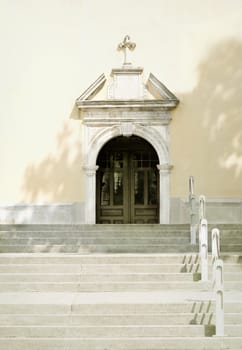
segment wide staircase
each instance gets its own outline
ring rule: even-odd
[[[200,277],[200,262],[197,245],[190,245],[189,225],[20,225],[1,225],[0,230],[0,350],[7,350],[155,350],[224,349],[237,350],[242,349],[242,225],[220,225],[222,258],[225,266],[224,278],[225,282],[225,337],[216,337],[214,296],[212,291],[211,272],[209,282],[201,282]]]

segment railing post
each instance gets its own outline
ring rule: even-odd
[[[215,262],[218,258],[219,260],[220,250],[220,234],[219,229],[215,228],[213,229],[212,230],[212,257],[213,279],[213,283],[215,283]]]
[[[215,278],[214,289],[216,305],[216,336],[224,336],[224,295],[223,274],[223,262],[220,258],[214,261],[215,267]]]
[[[203,281],[207,281],[208,279],[208,224],[206,219],[202,219],[200,223],[199,231],[200,235],[200,248],[201,268],[201,280]]]
[[[190,213],[190,243],[195,245],[196,243],[196,198],[194,194],[194,180],[193,176],[190,176],[189,181],[189,195]]]
[[[206,206],[205,208],[206,199],[204,195],[200,195],[199,200],[199,217],[200,221],[205,218],[206,218]]]

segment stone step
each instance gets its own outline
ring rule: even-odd
[[[124,253],[118,254],[104,254],[86,255],[72,254],[64,253],[60,255],[56,253],[3,253],[0,256],[0,267],[6,265],[36,265],[36,269],[38,264],[42,266],[53,265],[68,266],[75,265],[85,266],[96,265],[120,265],[125,266],[129,264],[134,265],[165,265],[176,264],[182,266],[186,269],[186,265],[188,271],[191,266],[197,267],[199,263],[199,255],[195,253],[151,253],[144,254],[140,253],[130,254]],[[236,253],[229,254],[223,253],[220,255],[224,262],[225,268],[235,268],[240,270],[242,265],[242,254]],[[208,256],[211,263],[211,255]]]
[[[30,232],[35,231],[69,231],[67,232],[74,231],[111,231],[118,230],[122,232],[129,231],[147,231],[149,230],[153,232],[156,231],[165,231],[165,232],[174,230],[187,231],[191,230],[189,224],[124,224],[120,225],[114,224],[80,224],[81,225],[75,224],[28,224],[24,225],[18,224],[7,225],[2,224],[0,227],[0,231],[26,231]],[[240,229],[240,227],[230,227],[229,225],[228,229],[235,228]]]
[[[183,245],[172,243],[174,244],[148,244],[144,245],[140,244],[124,244],[120,245],[114,244],[98,244],[94,245],[90,244],[48,244],[48,240],[45,244],[10,244],[2,245],[0,241],[0,253],[76,253],[80,254],[103,253],[172,253],[193,253],[198,252],[198,245],[182,244]],[[221,252],[224,253],[228,252],[235,253],[239,254],[242,250],[242,244],[230,244],[228,245],[221,245]]]
[[[100,283],[96,282],[80,282],[76,283],[66,282],[38,282],[22,282],[21,284],[18,282],[0,282],[0,292],[60,292],[72,292],[76,293],[91,292],[107,292],[146,291],[159,291],[172,289],[181,290],[209,290],[210,286],[210,283],[200,282],[176,282],[130,282],[104,282]]]
[[[64,282],[62,283],[70,282],[74,283],[85,282],[91,282],[95,281],[101,283],[110,282],[167,282],[165,281],[174,282],[185,282],[198,281],[200,274],[186,273],[167,273],[152,273],[134,272],[136,273],[128,272],[119,273],[113,271],[109,273],[104,273],[100,272],[96,273],[84,272],[82,269],[82,272],[76,273],[68,273],[64,272],[62,273],[50,272],[44,273],[40,272],[32,273],[26,273],[25,271],[20,273],[0,273],[0,283],[5,282],[17,283],[32,282]],[[226,273],[225,271],[224,276],[225,282],[235,282],[239,283],[242,282],[242,272],[238,273]],[[213,279],[211,273],[209,276],[209,280]]]
[[[26,325],[33,326],[58,326],[62,325],[83,326],[104,326],[113,325],[122,326],[143,325],[147,326],[170,325],[214,325],[215,319],[214,313],[164,313],[159,315],[155,314],[151,314],[149,315],[145,314],[109,315],[89,315],[73,314],[69,315],[65,314],[49,314],[45,315],[25,314],[0,314],[0,326],[22,326]],[[242,314],[233,314],[225,313],[225,321],[226,327],[231,327],[229,329],[235,325],[236,330],[241,332],[242,322]],[[233,335],[231,331],[229,335]],[[228,335],[228,331],[225,333]]]
[[[167,231],[149,230],[122,231],[118,230],[96,231],[87,231],[89,230],[81,231],[62,231],[54,230],[52,231],[0,231],[0,239],[24,239],[33,238],[37,239],[46,238],[70,238],[75,239],[86,238],[95,238],[114,239],[123,238],[121,239],[130,238],[134,239],[137,238],[168,238],[183,238],[190,239],[190,231],[171,230]]]
[[[14,245],[20,246],[23,245],[31,245],[35,246],[40,245],[76,245],[80,246],[105,245],[130,245],[130,246],[134,245],[138,246],[149,245],[168,245],[189,244],[189,239],[181,237],[163,237],[159,238],[145,237],[131,238],[133,237],[121,238],[87,238],[71,238],[67,237],[63,238],[31,238],[14,238],[10,239],[0,238],[1,246]]]
[[[234,337],[238,337],[242,336],[242,323],[240,324],[225,324],[225,329],[224,327],[225,335],[227,336]],[[241,346],[242,348],[242,344],[241,342]]]
[[[163,282],[186,282],[193,281],[193,274],[191,273],[127,273],[101,273],[95,274],[82,272],[82,273],[40,273],[0,273],[0,283],[7,282],[15,283],[34,282],[55,282],[64,283],[68,282],[75,283],[86,283],[94,282],[98,283],[115,282]]]
[[[114,338],[88,338],[38,338],[38,340],[35,338],[0,338],[0,348],[6,350],[56,350],[103,350],[105,349],[126,350],[195,350],[193,349],[202,350],[237,350],[241,349],[242,337],[150,337],[122,338],[118,337]]]
[[[91,273],[179,273],[194,273],[198,272],[199,268],[199,264],[63,264],[59,263],[55,264],[35,264],[30,261],[29,263],[21,264],[0,264],[0,273],[6,273],[10,274],[23,273],[27,274],[32,273],[59,273],[63,274],[68,273],[80,273],[84,274]],[[232,265],[232,267],[228,266],[225,271],[240,272],[241,268],[239,265],[239,267]]]
[[[27,238],[31,237],[38,238],[49,238],[54,237],[66,238],[64,237],[79,238],[81,237],[86,238],[93,237],[118,238],[120,237],[125,238],[134,237],[132,238],[147,237],[152,237],[156,238],[167,237],[178,237],[190,238],[190,228],[185,230],[175,229],[164,230],[144,229],[140,228],[138,229],[122,230],[118,228],[114,229],[96,230],[91,230],[87,229],[83,230],[72,230],[74,229],[67,230],[36,230],[0,230],[0,238]],[[235,239],[241,239],[242,234],[242,230],[240,231],[220,231],[220,238],[223,240],[229,240],[231,237]],[[211,239],[211,231],[208,231],[208,236],[210,242]],[[197,232],[197,240],[198,238],[198,230]]]
[[[89,254],[94,253],[156,253],[165,253],[169,252],[178,253],[197,252],[199,247],[188,244],[189,245],[169,244],[153,244],[142,245],[132,244],[115,245],[117,244],[109,245],[105,244],[93,245],[61,245],[49,244],[47,243],[42,245],[30,245],[32,244],[24,245],[19,245],[15,244],[11,245],[0,245],[0,253],[15,253],[19,252],[32,253],[49,252],[70,253]]]
[[[197,264],[199,261],[199,256],[195,253],[188,253],[180,254],[176,253],[162,254],[157,253],[145,254],[109,254],[81,255],[77,254],[39,253],[2,253],[0,256],[0,264],[42,264],[40,265],[52,264],[71,265],[69,264],[89,265],[93,264],[97,265],[102,264],[118,264],[122,265],[131,264]],[[235,262],[241,257],[238,255],[234,255],[232,261]],[[227,261],[231,261],[231,256],[226,256]]]
[[[179,295],[172,296],[171,294],[164,296],[163,293],[91,293],[91,295],[83,293],[76,295],[73,301],[73,294],[57,293],[16,293],[6,293],[0,296],[0,315],[8,314],[17,315],[53,315],[64,314],[68,316],[76,315],[82,315],[82,317],[93,315],[131,315],[140,316],[146,314],[147,316],[154,315],[159,316],[165,314],[193,314],[195,318],[196,314],[214,314],[214,304],[211,300],[205,301],[204,300],[187,302],[178,302]],[[225,304],[225,312],[242,313],[242,303]],[[189,297],[191,292],[185,294]],[[142,299],[140,295],[143,295]]]
[[[41,282],[37,281],[35,282],[24,282],[20,284],[13,282],[1,282],[0,287],[0,293],[13,292],[56,292],[60,293],[67,292],[81,293],[86,292],[116,292],[137,291],[135,292],[144,291],[163,291],[169,289],[197,291],[201,289],[205,291],[211,289],[211,282],[105,282],[101,283],[89,282],[80,283],[62,282]],[[229,291],[233,290],[242,291],[242,282],[225,282],[224,291]]]
[[[81,231],[60,231],[56,230],[46,231],[3,231],[0,230],[0,239],[27,239],[31,238],[38,239],[58,239],[58,238],[62,239],[66,238],[77,239],[97,238],[114,239],[123,238],[121,239],[129,238],[136,239],[141,238],[145,239],[151,238],[155,239],[162,238],[183,238],[190,239],[190,231],[188,230],[184,231],[180,230],[170,230],[166,231],[158,230],[141,230],[123,231],[119,230],[93,231],[94,230],[88,231],[89,230]],[[228,243],[235,240],[241,243],[242,237],[242,231],[221,231],[220,234],[221,242]],[[209,244],[211,241],[211,232],[208,232],[208,238]],[[197,235],[197,241],[198,239],[198,233]]]
[[[26,325],[35,326],[39,325],[46,326],[50,325],[53,326],[57,325],[90,326],[100,325],[104,326],[113,325],[125,326],[140,325],[153,326],[170,324],[171,325],[205,325],[214,324],[214,313],[173,313],[151,314],[112,314],[108,315],[98,314],[89,315],[75,314],[47,314],[43,315],[35,314],[0,314],[0,325],[5,326],[15,325],[20,326]],[[242,324],[241,320],[242,318],[242,314],[226,314],[225,318],[225,322],[230,323]]]
[[[64,315],[71,317],[77,315],[83,317],[95,315],[109,316],[116,315],[128,316],[133,315],[139,317],[145,315],[154,317],[154,315],[159,316],[163,316],[168,314],[179,315],[190,314],[194,315],[194,323],[200,315],[213,317],[215,309],[213,300],[209,299],[212,293],[199,292],[194,294],[189,291],[180,293],[176,292],[160,292],[142,293],[138,292],[134,293],[82,293],[78,294],[68,293],[8,293],[0,294],[0,315],[29,315],[31,316],[36,315],[45,317],[45,315]],[[242,302],[233,297],[235,301],[225,302],[225,312],[226,322],[230,323],[238,317],[241,318],[242,312]],[[184,301],[189,298],[192,301]]]
[[[84,230],[88,228],[90,230],[104,229],[104,230],[108,229],[112,230],[114,228],[121,228],[122,230],[133,229],[146,229],[148,228],[154,230],[163,230],[165,231],[176,228],[177,229],[188,229],[189,231],[190,225],[188,224],[124,224],[120,225],[114,224],[1,224],[0,230],[54,230],[52,229],[59,230],[71,230],[69,229],[78,230]],[[209,224],[208,227],[210,231],[214,228],[218,228],[224,231],[242,231],[242,223],[237,223],[231,224]]]
[[[242,261],[241,263],[233,264],[227,263],[225,260],[224,263],[224,272],[227,273],[242,273]]]
[[[52,274],[57,273],[64,274],[68,273],[75,274],[83,274],[106,273],[114,274],[129,273],[142,273],[146,274],[171,273],[169,274],[178,273],[192,274],[200,272],[200,264],[83,264],[85,265],[79,264],[35,264],[30,262],[29,264],[0,264],[0,274],[22,274],[20,273],[29,274]],[[242,267],[240,264],[224,264],[225,280],[236,280],[241,279]]]
[[[242,250],[242,244],[236,244],[230,243],[232,244],[221,244],[220,247],[222,253],[225,252],[236,252],[240,253]]]
[[[88,338],[112,338],[119,337],[117,338],[156,337],[192,337],[213,336],[215,330],[213,325],[209,326],[199,325],[172,325],[154,326],[138,325],[140,326],[133,325],[127,326],[123,325],[111,326],[112,325],[104,326],[58,326],[0,326],[0,338],[24,337],[25,338],[85,338],[88,334]]]

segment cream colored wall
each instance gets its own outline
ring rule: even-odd
[[[81,127],[79,121],[75,120],[76,112],[74,105],[75,100],[103,71],[107,76],[113,67],[122,64],[122,54],[116,51],[117,45],[128,33],[138,46],[132,55],[134,64],[145,67],[145,74],[154,73],[181,101],[176,111],[172,112],[171,137],[171,160],[174,165],[171,177],[172,196],[186,196],[188,175],[195,175],[197,192],[216,197],[242,197],[242,101],[240,97],[242,89],[242,0],[149,0],[118,1],[112,0],[41,0],[0,0],[0,35],[1,49],[0,82],[1,95],[0,112],[1,123],[0,136],[0,155],[1,159],[0,186],[1,202],[32,201],[81,201],[84,197],[84,186],[81,168]]]

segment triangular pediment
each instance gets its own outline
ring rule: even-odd
[[[178,100],[176,96],[162,83],[151,73],[147,81],[146,86],[147,89],[155,99],[178,101]]]
[[[132,67],[124,67],[113,69],[109,80],[107,80],[104,74],[101,74],[80,96],[76,101],[77,106],[80,108],[84,107],[113,106],[136,106],[138,105],[143,106],[151,104],[168,108],[174,108],[179,102],[175,95],[151,73],[146,83],[143,81],[143,69],[139,67],[138,68]]]
[[[77,100],[78,101],[92,100],[102,89],[106,81],[106,78],[104,74],[101,74],[87,89],[83,92]]]

